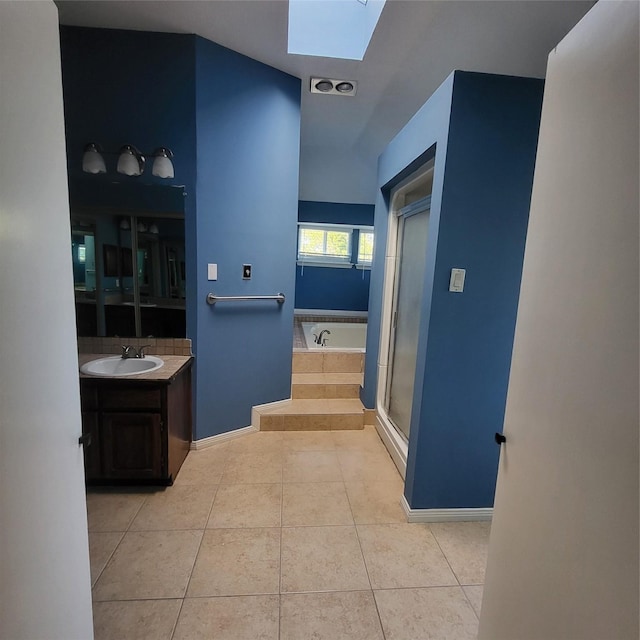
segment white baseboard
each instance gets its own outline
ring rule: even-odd
[[[426,523],[449,522],[476,521],[490,521],[492,517],[493,508],[473,508],[451,509],[414,509],[410,508],[404,494],[401,500],[401,505],[407,517],[408,523]]]
[[[294,311],[294,316],[304,315],[313,316],[343,317],[347,317],[368,318],[368,311],[335,310],[315,309],[295,309]]]
[[[190,450],[202,450],[229,440],[258,431],[259,430],[252,426],[246,426],[248,427],[241,428],[228,432],[212,436],[191,442]]]

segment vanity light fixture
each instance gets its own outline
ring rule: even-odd
[[[170,149],[164,147],[160,147],[155,150],[153,154],[154,158],[152,169],[152,175],[164,178],[174,178],[174,168],[171,159],[174,155]]]
[[[119,156],[117,164],[117,172],[129,176],[138,176],[143,173],[145,165],[145,158],[137,148],[128,144],[121,147],[119,151]]]
[[[174,178],[174,169],[172,161],[173,153],[168,147],[158,147],[151,154],[144,154],[132,144],[125,144],[116,152],[104,151],[98,143],[92,142],[85,144],[82,162],[82,171],[93,174],[106,173],[106,165],[102,154],[114,155],[118,156],[116,169],[118,173],[130,176],[140,176],[144,172],[146,161],[145,155],[153,157],[152,175],[166,179]]]
[[[104,159],[102,155],[102,149],[98,143],[87,143],[84,148],[82,163],[82,168],[84,172],[93,174],[106,173],[106,167]]]
[[[311,78],[310,83],[310,89],[311,93],[322,93],[330,95],[336,95],[355,96],[357,87],[357,83],[355,81],[320,78]]]

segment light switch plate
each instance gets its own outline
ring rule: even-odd
[[[465,279],[466,271],[465,269],[453,268],[451,271],[451,275],[450,279],[449,290],[451,292],[463,292],[464,288],[464,283]]]
[[[209,281],[213,281],[217,280],[218,275],[217,272],[217,266],[219,265],[215,264],[209,263],[207,273],[208,271],[208,279]]]
[[[249,264],[243,264],[243,276],[242,276],[244,280],[248,280],[251,279],[252,271],[252,266]]]

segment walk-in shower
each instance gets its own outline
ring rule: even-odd
[[[407,451],[410,432],[416,370],[416,364],[425,276],[433,175],[433,160],[392,190],[385,258],[385,277],[378,371],[377,402],[378,430],[401,472],[406,468]]]

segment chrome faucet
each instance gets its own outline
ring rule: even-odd
[[[317,336],[314,334],[315,339],[315,343],[324,346],[326,345],[327,339],[323,340],[323,336],[326,332],[327,335],[331,335],[331,331],[325,329],[320,332]]]
[[[144,358],[145,356],[144,349],[152,345],[144,345],[140,347],[136,351],[136,348],[130,345],[122,345],[121,359],[138,358]]]
[[[122,345],[122,349],[121,356],[122,359],[137,358],[138,354],[133,346],[129,345]]]

